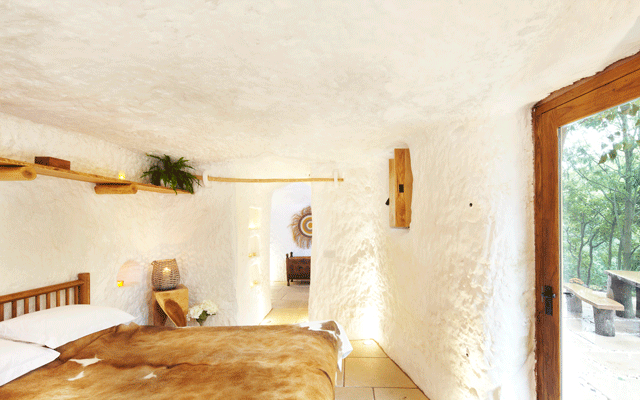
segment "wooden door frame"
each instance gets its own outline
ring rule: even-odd
[[[613,64],[594,76],[584,79],[557,91],[535,105],[532,110],[533,124],[535,181],[534,221],[535,225],[535,258],[536,278],[535,282],[536,310],[536,387],[538,400],[561,400],[560,342],[559,338],[561,291],[559,287],[560,245],[560,198],[558,129],[562,126],[622,103],[640,97],[640,52]],[[546,285],[551,286],[556,297],[553,302],[553,316],[546,315],[541,289]]]

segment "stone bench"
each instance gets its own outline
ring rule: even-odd
[[[582,301],[593,306],[595,326],[595,333],[604,336],[615,336],[614,315],[614,311],[624,311],[624,306],[616,301],[607,297],[603,294],[578,284],[574,283],[564,283],[565,294],[569,295],[567,301],[568,309],[572,314],[581,315],[582,311]]]

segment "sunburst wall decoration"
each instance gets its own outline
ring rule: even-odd
[[[299,248],[308,249],[311,247],[312,241],[312,218],[311,207],[309,206],[303,209],[298,213],[292,216],[291,224],[288,226],[292,229],[293,239]]]

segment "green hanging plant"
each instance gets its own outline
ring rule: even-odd
[[[167,154],[163,157],[147,154],[147,156],[155,159],[154,164],[146,171],[141,176],[141,178],[149,177],[151,183],[155,185],[169,187],[177,193],[177,189],[181,189],[193,194],[194,192],[194,182],[200,186],[199,180],[187,170],[194,168],[189,165],[187,160],[182,157],[174,163]]]

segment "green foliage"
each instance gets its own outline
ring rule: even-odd
[[[633,151],[640,143],[640,138],[630,132],[633,128],[629,129],[630,122],[634,127],[640,127],[640,119],[638,113],[640,110],[640,105],[636,103],[630,102],[604,111],[579,122],[577,124],[583,127],[590,127],[603,130],[613,126],[621,128],[614,133],[607,135],[608,143],[602,143],[602,148],[605,152],[601,156],[599,161],[600,165],[608,160],[614,160],[618,155],[618,151]]]
[[[638,154],[640,147],[640,99],[601,112],[565,127],[560,131],[563,148],[562,172],[563,218],[563,265],[564,281],[578,276],[591,287],[598,289],[606,289],[607,279],[604,269],[640,270],[640,264],[640,198],[640,158]]]
[[[142,174],[141,178],[149,177],[151,183],[155,185],[169,187],[177,193],[177,189],[181,189],[193,194],[194,192],[194,187],[193,183],[200,184],[197,178],[187,170],[193,168],[189,165],[187,160],[182,157],[174,163],[168,155],[164,155],[163,157],[147,154],[147,156],[155,159],[154,164],[146,171]]]

